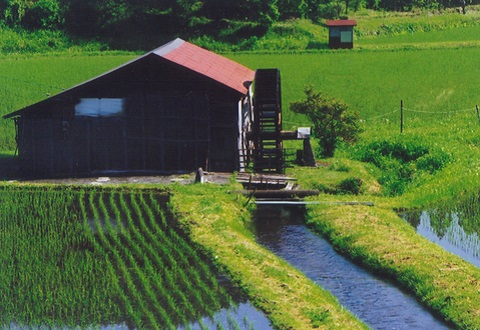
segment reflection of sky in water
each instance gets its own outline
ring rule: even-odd
[[[262,313],[257,310],[250,304],[247,302],[232,306],[228,309],[223,309],[212,316],[214,317],[206,317],[202,318],[201,323],[199,322],[189,325],[189,329],[195,330],[208,329],[239,329],[237,330],[246,329],[272,329],[270,322]]]
[[[467,234],[459,224],[459,219],[457,214],[453,213],[451,216],[451,222],[446,230],[445,235],[441,238],[437,235],[435,230],[431,225],[430,215],[429,215],[428,211],[423,211],[420,216],[420,222],[416,229],[417,233],[418,233],[431,241],[439,245],[448,251],[459,256],[469,262],[478,267],[480,267],[479,249],[480,247],[478,233]]]

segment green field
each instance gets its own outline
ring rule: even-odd
[[[387,118],[389,122],[399,121],[400,100],[404,100],[405,108],[420,111],[406,118],[406,129],[409,125],[408,119],[420,119],[430,128],[432,121],[437,123],[465,109],[474,109],[464,115],[476,118],[475,106],[480,102],[477,93],[480,83],[476,80],[477,70],[475,59],[479,56],[480,48],[469,48],[405,50],[395,51],[388,50],[328,51],[309,53],[271,54],[225,54],[229,57],[253,69],[275,67],[281,70],[286,128],[308,124],[307,120],[288,112],[288,106],[291,101],[302,99],[304,86],[310,85],[332,96],[346,101],[352,109],[358,110],[366,124],[367,134],[377,131],[379,127],[388,126],[383,124]],[[71,57],[67,55],[13,58],[7,57],[0,59],[0,96],[0,114],[6,114],[60,92],[64,88],[71,87],[126,62],[137,55],[76,56]],[[1,148],[6,149],[13,149],[13,127],[7,120],[2,123],[3,130]],[[423,126],[422,122],[415,122],[416,126]]]

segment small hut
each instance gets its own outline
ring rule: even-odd
[[[325,23],[329,29],[329,47],[333,49],[344,48],[350,49],[353,48],[353,34],[354,28],[357,24],[355,20],[329,20]]]
[[[243,126],[249,114],[249,87],[255,76],[254,71],[226,58],[180,39],[176,39],[132,61],[54,96],[4,116],[15,121],[19,166],[24,175],[69,177],[97,175],[101,173],[164,172],[189,172],[201,167],[208,170],[232,172],[241,169],[243,156],[238,152],[246,142]]]

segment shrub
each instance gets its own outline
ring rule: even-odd
[[[347,194],[351,194],[358,195],[360,192],[362,184],[362,180],[358,178],[350,177],[346,179],[345,179],[339,183],[339,186],[338,186],[340,193]]]
[[[306,100],[294,102],[290,103],[290,109],[294,112],[304,114],[308,117],[314,126],[313,131],[314,136],[319,139],[320,154],[324,157],[332,157],[337,146],[341,142],[352,143],[356,142],[361,131],[359,124],[359,115],[357,112],[349,111],[348,106],[342,101],[326,96],[319,92],[314,92],[312,87],[307,86],[304,91],[306,95]]]
[[[416,163],[418,169],[426,171],[432,174],[446,166],[450,160],[450,156],[446,153],[442,151],[436,151],[425,155],[419,158]]]
[[[319,5],[318,9],[319,15],[321,18],[330,19],[336,19],[340,18],[341,14],[346,10],[345,6],[342,3],[335,1],[324,4]]]
[[[38,0],[33,3],[32,7],[27,10],[22,20],[22,25],[27,28],[33,30],[40,28],[44,28],[53,29],[60,27],[62,23],[62,19],[60,13],[60,6],[57,0]]]

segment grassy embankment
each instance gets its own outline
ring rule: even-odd
[[[456,327],[464,329],[478,328],[480,324],[477,302],[480,274],[477,268],[418,236],[413,229],[396,215],[394,208],[424,207],[442,201],[455,199],[478,190],[479,184],[478,172],[480,155],[478,146],[479,126],[475,107],[478,103],[478,91],[476,59],[480,51],[475,37],[480,29],[476,26],[466,24],[458,29],[418,33],[358,40],[358,50],[289,55],[271,55],[268,59],[246,55],[234,55],[237,59],[257,68],[276,62],[282,71],[285,99],[302,99],[300,85],[311,84],[333,96],[347,101],[352,108],[360,112],[365,130],[360,143],[364,149],[379,143],[397,146],[403,157],[416,149],[425,149],[427,154],[443,154],[436,160],[444,163],[437,169],[427,170],[414,160],[402,164],[393,150],[387,150],[387,155],[378,155],[383,161],[397,164],[381,171],[373,165],[337,159],[324,161],[333,165],[312,170],[296,169],[290,173],[297,177],[303,188],[319,188],[325,191],[340,191],[341,183],[351,177],[360,178],[363,183],[359,196],[325,194],[319,198],[323,202],[362,200],[375,202],[375,207],[322,205],[309,207],[309,225],[329,239],[336,248],[368,268],[392,278],[417,296],[423,303]],[[409,172],[401,192],[378,185],[378,181],[389,182],[386,169]],[[292,127],[309,124],[304,119],[287,112],[286,121]],[[337,156],[358,157],[362,148],[340,148]],[[404,134],[399,133],[400,100],[404,100],[405,108]]]
[[[181,226],[186,230],[193,241],[202,247],[219,268],[229,276],[247,295],[252,302],[266,313],[276,328],[283,329],[307,329],[311,328],[334,329],[361,329],[366,327],[340,305],[332,295],[315,284],[300,272],[256,243],[252,232],[247,229],[250,225],[249,211],[245,205],[246,198],[230,194],[231,186],[221,187],[209,185],[174,187],[171,205]]]

